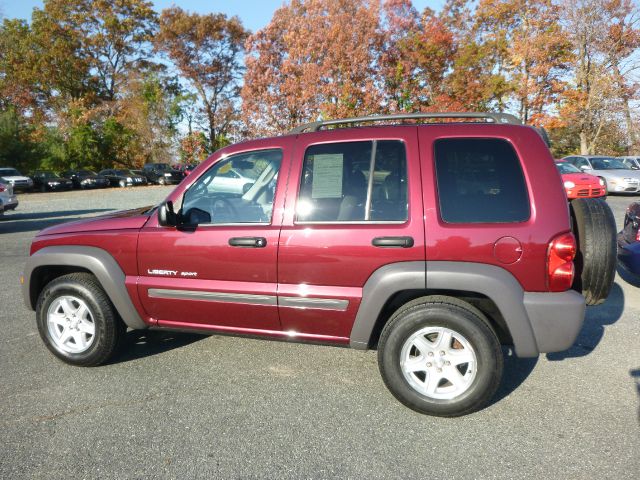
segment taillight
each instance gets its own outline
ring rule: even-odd
[[[548,277],[548,287],[549,291],[558,292],[565,291],[571,288],[574,276],[574,267],[573,262],[577,250],[575,238],[572,233],[564,233],[554,238],[549,244],[547,257]]]
[[[6,191],[6,187],[4,185],[0,184],[0,192],[2,192]]]
[[[638,241],[640,241],[640,227],[636,232],[635,240]]]

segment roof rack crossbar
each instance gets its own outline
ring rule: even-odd
[[[297,134],[307,132],[316,132],[323,127],[334,125],[352,124],[356,123],[418,119],[483,119],[493,123],[514,124],[520,125],[523,123],[514,115],[503,113],[477,112],[461,113],[463,112],[439,112],[437,113],[416,113],[404,114],[374,115],[333,120],[328,120],[312,122],[301,125],[291,130],[289,134]]]

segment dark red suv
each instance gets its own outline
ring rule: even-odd
[[[587,302],[602,302],[610,290],[615,264],[615,229],[608,205],[597,199],[579,200],[570,212],[555,163],[540,133],[505,114],[421,114],[362,118],[307,124],[284,136],[251,141],[223,148],[204,162],[159,205],[47,228],[34,239],[25,269],[24,294],[28,306],[36,311],[39,332],[52,353],[70,364],[99,365],[111,357],[127,327],[173,329],[242,334],[350,346],[357,349],[377,348],[380,370],[390,391],[409,408],[434,415],[453,416],[471,412],[487,404],[499,385],[503,366],[501,345],[512,345],[517,355],[526,358],[570,348],[581,327]]]

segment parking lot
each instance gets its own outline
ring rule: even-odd
[[[19,195],[20,206],[0,221],[0,321],[4,332],[0,341],[0,478],[401,478],[638,478],[640,459],[640,282],[620,270],[607,303],[588,309],[585,324],[572,350],[535,359],[506,358],[504,381],[491,406],[464,418],[444,419],[420,415],[399,404],[385,388],[377,369],[376,352],[361,352],[342,348],[230,337],[129,331],[124,351],[110,365],[87,369],[68,366],[55,359],[43,345],[36,330],[34,313],[24,307],[18,280],[33,236],[40,229],[63,221],[156,203],[166,196],[172,187],[153,187]],[[637,197],[608,197],[620,228],[626,206]]]

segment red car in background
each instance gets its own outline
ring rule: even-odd
[[[606,197],[607,194],[606,187],[603,180],[596,176],[584,173],[573,165],[566,162],[557,161],[556,165],[561,175],[567,196],[569,200],[577,198],[593,198]]]

